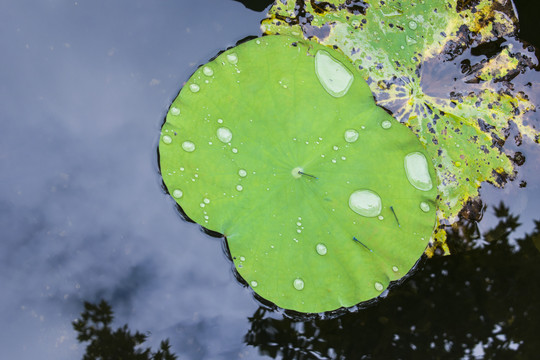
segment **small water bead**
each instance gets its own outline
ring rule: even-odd
[[[333,97],[342,97],[347,93],[354,79],[354,75],[342,63],[335,59],[327,52],[323,50],[319,50],[316,54],[315,59],[315,72],[323,88]]]
[[[429,212],[430,208],[429,204],[425,202],[421,202],[420,205],[420,209],[425,212]]]
[[[397,266],[393,266],[392,269],[394,272],[398,272],[398,270],[399,270]]]
[[[207,198],[203,199],[203,201],[205,204],[209,204],[210,202],[211,201]]]
[[[374,285],[376,290],[378,291],[382,291],[384,288],[384,286],[379,282],[375,282],[375,284]]]
[[[232,134],[231,130],[225,127],[221,127],[217,129],[217,136],[220,141],[224,143],[229,143],[232,139]]]
[[[195,149],[195,144],[193,142],[189,141],[184,141],[182,144],[182,148],[187,152],[193,152]]]
[[[379,215],[378,218],[379,220],[383,220],[385,218],[381,215]]]
[[[346,130],[344,134],[345,141],[349,142],[350,143],[357,141],[357,140],[359,136],[359,132],[353,129],[348,129],[350,130]]]
[[[349,206],[352,210],[360,215],[367,217],[374,217],[379,215],[382,209],[382,202],[380,196],[374,192],[370,190],[357,190],[350,195],[349,202]]]
[[[217,119],[217,122],[221,124],[222,122],[223,124],[223,119]]]
[[[200,203],[200,207],[203,208],[205,207],[205,204],[204,203]]]
[[[243,169],[241,169],[238,171],[238,175],[241,177],[246,177],[247,175],[247,171]]]
[[[181,198],[183,196],[183,192],[181,190],[177,189],[173,191],[172,196],[177,199]]]
[[[170,136],[166,135],[162,137],[162,141],[166,144],[170,144],[172,142],[172,138]]]
[[[322,255],[320,256],[326,255],[327,251],[327,248],[324,244],[320,243],[316,245],[316,250],[319,255]]]
[[[195,84],[190,84],[189,86],[190,90],[194,93],[198,92],[200,89],[199,85]]]
[[[360,25],[360,21],[358,20],[353,20],[351,23],[352,26],[355,27],[359,27]]]
[[[212,69],[208,66],[204,66],[203,69],[203,71],[204,75],[208,76],[212,76],[214,73]]]
[[[412,45],[417,43],[418,42],[409,36],[407,36],[406,39],[406,41],[408,45]]]
[[[238,60],[236,53],[230,53],[232,54],[227,54],[227,61],[232,64],[237,64]]]
[[[408,27],[412,30],[416,30],[418,26],[419,25],[415,22],[417,21],[412,20],[410,22],[409,20]]]
[[[184,171],[186,169],[184,167],[180,167],[180,171]]]
[[[242,191],[243,190],[243,186],[241,185],[237,185],[236,188],[237,191]]]
[[[333,150],[337,151],[339,148],[338,146],[333,146]]]
[[[256,287],[258,286],[258,282],[253,280],[253,281],[250,282],[251,287]]]
[[[296,290],[302,290],[304,287],[304,281],[302,279],[298,278],[294,280],[293,285]]]
[[[391,128],[392,124],[391,121],[387,120],[384,120],[381,124],[381,125],[383,129],[387,129]]]
[[[236,154],[237,152],[238,154],[238,149],[236,148],[232,148],[232,150],[231,151]]]
[[[176,116],[180,114],[180,109],[176,107],[171,107],[170,112],[170,114]]]
[[[413,152],[405,156],[404,163],[405,168],[407,177],[412,186],[422,191],[429,191],[433,186],[429,173],[427,160],[423,153],[417,152]]]

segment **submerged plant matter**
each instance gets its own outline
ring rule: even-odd
[[[429,156],[415,135],[376,105],[369,87],[346,57],[322,45],[288,36],[269,36],[247,42],[226,51],[194,73],[172,104],[162,129],[159,148],[161,172],[169,192],[189,217],[206,228],[225,235],[237,272],[257,294],[283,308],[304,312],[321,312],[354,305],[378,296],[387,288],[390,282],[401,278],[412,268],[426,248],[436,221],[437,180]]]
[[[477,195],[480,184],[485,181],[501,185],[505,174],[513,174],[512,152],[505,153],[504,144],[512,128],[519,132],[516,136],[519,142],[523,136],[538,142],[538,133],[528,118],[530,112],[535,110],[535,87],[521,80],[522,86],[516,79],[538,63],[533,50],[516,41],[512,42],[504,38],[516,35],[516,20],[511,1],[494,0],[459,1],[455,0],[403,1],[314,1],[277,0],[261,27],[266,34],[286,34],[308,38],[339,50],[349,58],[367,81],[376,98],[377,104],[391,111],[396,119],[414,131],[425,146],[436,166],[441,199],[438,213],[439,221],[444,224],[453,223],[466,201]]]

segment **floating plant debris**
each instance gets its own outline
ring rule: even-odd
[[[512,151],[505,151],[504,143],[512,127],[521,134],[515,135],[538,142],[539,135],[529,117],[538,105],[538,94],[534,92],[535,87],[523,85],[527,72],[539,65],[533,49],[515,39],[517,32],[517,18],[510,1],[494,0],[464,1],[460,0],[400,1],[372,1],[363,5],[362,11],[351,11],[346,1],[327,0],[322,8],[317,2],[276,0],[262,24],[264,34],[283,34],[306,38],[337,49],[347,56],[368,83],[379,105],[389,110],[398,121],[405,124],[416,133],[436,167],[440,197],[438,217],[442,225],[454,222],[468,199],[477,196],[480,184],[486,180],[500,186],[503,182],[501,174],[513,175]],[[392,119],[381,123],[381,127],[391,129]],[[435,239],[444,240],[444,231],[434,234]]]
[[[159,148],[162,177],[169,191],[188,217],[210,230],[225,235],[237,272],[257,294],[283,308],[304,312],[322,312],[350,306],[379,296],[391,281],[399,279],[412,268],[424,251],[436,223],[436,176],[430,162],[405,167],[408,154],[417,154],[429,158],[423,146],[408,128],[396,122],[382,109],[376,105],[369,87],[345,56],[320,44],[287,36],[267,36],[246,42],[221,54],[194,73],[173,103],[164,124]],[[400,226],[396,225],[391,208],[399,213]],[[385,121],[392,121],[394,125],[386,129],[380,125]],[[194,93],[189,84],[200,84],[200,90]],[[416,188],[415,183],[434,184],[430,187]],[[433,204],[428,210],[420,208],[420,203]],[[400,273],[391,269],[399,267]]]

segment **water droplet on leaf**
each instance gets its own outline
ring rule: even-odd
[[[214,73],[212,69],[208,66],[204,66],[203,69],[203,71],[204,75],[208,76],[212,76]]]
[[[183,192],[181,190],[177,189],[173,191],[172,195],[173,197],[178,199],[182,197],[183,196]]]
[[[194,93],[198,92],[200,89],[199,85],[195,84],[190,84],[189,86],[190,90]]]
[[[380,282],[375,282],[375,284],[374,285],[376,290],[378,291],[382,291],[384,287],[383,286]]]
[[[381,125],[383,129],[387,129],[391,128],[392,124],[390,120],[386,120],[382,121]]]
[[[302,279],[298,278],[294,280],[293,284],[294,288],[298,290],[302,290],[304,287],[304,281]]]
[[[228,143],[231,141],[232,137],[232,133],[228,128],[224,127],[221,127],[217,129],[217,135],[218,139],[224,143]]]
[[[382,207],[382,203],[381,199],[378,194],[370,190],[357,190],[350,195],[349,202],[349,207],[355,212],[363,216],[368,217],[374,217],[379,215],[381,211]]]
[[[170,112],[170,114],[176,116],[180,114],[180,109],[176,107],[171,107]]]
[[[321,84],[330,95],[336,97],[341,97],[345,95],[350,87],[354,79],[353,75],[343,64],[336,60],[327,52],[323,50],[319,50],[316,54],[315,59],[315,68],[316,74]]]
[[[316,245],[316,250],[319,255],[326,255],[327,251],[327,247],[324,244],[320,243]]]
[[[358,131],[357,131],[353,129],[350,129],[345,131],[344,136],[345,140],[350,143],[354,142],[358,139],[359,135]]]
[[[193,152],[195,149],[195,144],[193,142],[189,141],[184,141],[182,144],[182,148],[187,152]]]
[[[430,208],[429,204],[425,202],[421,202],[420,205],[420,209],[425,212],[427,212],[431,209]]]
[[[166,144],[170,144],[172,142],[172,138],[170,136],[166,135],[162,137],[163,142]]]
[[[237,64],[238,60],[236,53],[232,53],[225,56],[227,57],[227,61],[232,64]]]
[[[414,152],[406,155],[404,163],[405,168],[407,177],[412,186],[420,190],[425,191],[432,189],[433,185],[430,177],[428,169],[428,165],[426,157],[422,153],[418,152]]]

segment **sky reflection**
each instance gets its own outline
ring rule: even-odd
[[[162,191],[157,169],[156,150],[160,127],[169,104],[183,83],[198,65],[245,36],[259,34],[260,14],[249,10],[238,2],[213,0],[199,3],[190,1],[71,2],[57,1],[4,2],[0,6],[1,81],[0,166],[0,224],[2,243],[0,279],[3,289],[0,299],[1,346],[5,358],[75,359],[84,351],[76,342],[71,322],[80,312],[83,300],[91,301],[106,298],[114,308],[119,325],[126,323],[151,332],[150,344],[169,336],[177,354],[189,359],[209,358],[224,359],[246,351],[241,335],[247,331],[246,316],[258,307],[251,296],[235,282],[218,239],[209,238],[192,225],[180,220],[170,199]]]

